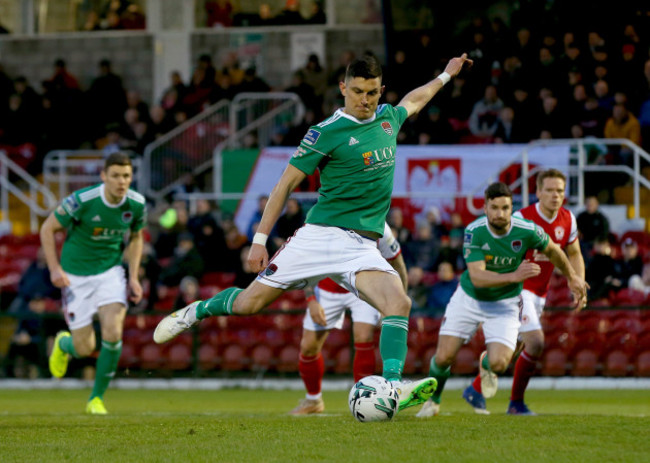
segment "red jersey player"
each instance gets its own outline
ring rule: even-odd
[[[524,280],[522,295],[523,302],[522,319],[520,330],[520,340],[525,345],[515,365],[510,403],[506,413],[516,415],[533,415],[524,402],[524,394],[530,379],[533,375],[544,348],[544,336],[540,320],[554,266],[544,254],[532,250],[526,255],[527,259],[539,265],[542,270],[538,276]],[[533,222],[543,228],[553,241],[566,251],[572,267],[581,278],[585,278],[585,266],[578,239],[576,219],[573,213],[562,207],[565,195],[566,178],[563,173],[555,169],[550,169],[537,174],[537,192],[538,202],[522,209],[515,214]],[[481,393],[481,383],[479,374],[472,384],[477,393]],[[477,410],[478,413],[485,413],[485,410]]]

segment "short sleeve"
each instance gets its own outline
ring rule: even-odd
[[[145,205],[142,210],[138,219],[134,221],[134,223],[131,229],[135,232],[142,230],[145,226],[147,218],[147,210]]]
[[[384,235],[379,239],[378,244],[378,248],[381,254],[385,259],[390,260],[395,259],[401,252],[401,248],[399,242],[395,238],[392,233],[392,231],[387,223],[385,223],[384,231]]]
[[[59,222],[65,227],[67,227],[74,221],[78,221],[82,208],[82,204],[76,194],[77,193],[73,193],[65,198],[59,206],[55,209],[54,214]]]
[[[465,231],[464,235],[463,248],[463,254],[464,258],[467,263],[480,261],[485,260],[485,256],[483,250],[478,242],[478,238],[475,234],[471,232]]]
[[[324,157],[329,157],[335,146],[332,145],[332,137],[328,137],[323,128],[316,126],[312,126],[307,132],[298,146],[289,163],[308,175],[313,174],[316,169],[323,160]]]
[[[530,248],[540,250],[544,250],[548,245],[550,238],[543,228],[536,224],[534,224],[534,230],[531,234],[531,241]]]

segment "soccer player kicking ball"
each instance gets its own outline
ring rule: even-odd
[[[441,395],[452,364],[461,346],[472,337],[481,323],[488,351],[480,358],[481,380],[481,391],[488,397],[496,392],[496,374],[504,372],[509,364],[516,346],[523,306],[521,293],[524,280],[538,276],[542,270],[539,265],[524,259],[529,250],[537,250],[547,257],[568,279],[568,284],[580,308],[586,301],[587,284],[573,269],[569,261],[558,245],[553,242],[542,228],[530,221],[517,217],[512,217],[512,194],[507,186],[501,182],[491,184],[485,191],[484,216],[469,224],[465,230],[463,246],[467,269],[461,276],[460,284],[447,306],[440,330],[436,353],[430,362],[430,375],[438,380],[438,386],[433,396],[418,413],[418,418],[438,415]],[[485,404],[466,397],[478,413],[486,413]]]
[[[289,414],[300,415],[322,413],[325,407],[322,397],[321,386],[324,373],[324,361],[321,351],[331,328],[342,329],[346,308],[350,309],[353,322],[354,347],[353,374],[355,382],[367,376],[375,374],[374,331],[381,318],[379,312],[328,278],[319,282],[314,295],[309,295],[307,311],[304,319],[298,367],[307,392],[306,396]],[[378,248],[381,254],[397,272],[406,290],[407,288],[407,272],[399,243],[393,236],[389,226],[385,223],[384,234],[378,242]]]
[[[523,283],[522,299],[523,305],[521,326],[519,330],[519,338],[523,343],[523,349],[515,364],[510,404],[506,413],[516,415],[534,415],[524,402],[524,394],[528,384],[536,369],[536,363],[541,357],[544,347],[544,335],[540,320],[554,267],[546,255],[535,250],[529,250],[525,258],[539,265],[541,270],[538,276],[526,279]],[[572,268],[579,277],[585,279],[585,266],[578,239],[576,218],[573,213],[563,207],[566,183],[566,175],[555,169],[550,169],[537,174],[537,192],[538,202],[520,210],[514,215],[531,221],[540,226],[559,247],[565,250]],[[485,398],[491,398],[482,393],[480,373],[462,395],[476,410],[485,410]]]
[[[400,381],[407,350],[408,319],[411,303],[396,272],[381,255],[377,247],[377,240],[383,235],[385,219],[390,206],[395,163],[397,133],[406,118],[420,111],[447,82],[461,71],[463,65],[472,63],[465,55],[450,60],[443,73],[432,81],[408,93],[396,107],[378,103],[383,91],[381,65],[375,57],[367,55],[355,60],[348,66],[344,82],[338,83],[344,99],[344,108],[337,110],[331,117],[309,129],[270,195],[247,259],[251,268],[262,273],[246,289],[228,288],[207,301],[197,301],[163,319],[156,328],[153,339],[159,343],[168,341],[208,316],[225,315],[246,315],[257,313],[276,299],[285,291],[312,285],[328,277],[378,310],[383,316],[379,350],[383,361],[383,376],[396,384],[400,399],[400,408],[420,404],[430,397],[436,385],[435,379],[429,378],[407,384]],[[269,233],[279,217],[291,192],[318,168],[322,178],[319,198],[306,217],[305,224],[269,262],[265,244]]]
[[[126,249],[129,274],[128,285],[131,300],[136,303],[141,300],[143,292],[137,277],[143,248],[142,230],[146,219],[145,199],[141,194],[129,189],[133,172],[129,156],[120,152],[109,155],[100,176],[103,183],[76,191],[66,198],[44,222],[40,231],[40,237],[53,284],[62,289],[64,315],[71,332],[63,331],[57,334],[49,360],[50,373],[58,379],[65,375],[70,357],[80,358],[92,355],[96,344],[95,334],[92,324],[93,316],[97,313],[101,327],[101,347],[96,366],[95,382],[85,411],[90,414],[107,414],[102,398],[116,371],[122,347],[122,333],[127,304],[127,280],[121,264],[126,238],[128,242]],[[59,262],[55,242],[55,232],[65,228],[67,233]]]

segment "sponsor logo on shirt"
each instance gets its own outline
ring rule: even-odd
[[[351,146],[359,143],[359,142],[356,138],[352,137],[351,137],[349,141],[349,146]]]
[[[511,248],[514,250],[512,251],[519,252],[522,248],[522,241],[520,240],[515,240],[511,242]]]
[[[274,274],[277,270],[278,268],[276,264],[269,264],[265,270],[264,273],[265,276],[270,276]]]
[[[295,158],[303,156],[305,153],[306,155],[306,150],[303,148],[299,146],[293,154],[294,159]]]
[[[536,233],[540,239],[543,239],[545,234],[544,230],[540,227],[536,225],[535,228]]]
[[[62,206],[65,210],[68,213],[72,215],[72,214],[80,208],[80,204],[79,203],[74,195],[70,195],[63,201]]]
[[[393,134],[393,129],[390,123],[391,122],[386,121],[384,122],[382,122],[381,125],[382,128],[389,136]]]
[[[500,256],[486,255],[485,259],[487,263],[494,267],[505,267],[513,265],[515,261],[515,257],[504,256]]]
[[[372,165],[376,162],[377,162],[374,157],[372,152],[366,152],[362,154],[362,156],[364,161],[364,165],[368,166]]]
[[[312,145],[316,144],[316,143],[319,138],[321,134],[320,132],[314,129],[310,129],[304,137],[303,140],[304,143],[311,146]]]
[[[93,223],[94,222],[98,222],[101,221],[101,217],[98,215],[97,215],[92,218]]]

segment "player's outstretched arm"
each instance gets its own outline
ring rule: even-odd
[[[569,287],[574,297],[576,309],[580,309],[586,305],[588,284],[584,281],[584,263],[583,266],[583,272],[582,276],[577,273],[572,266],[569,260],[559,246],[550,240],[548,245],[542,252],[548,257],[555,267],[559,269],[567,278]]]
[[[487,270],[485,261],[475,261],[467,264],[469,274],[473,285],[479,288],[487,288],[503,286],[524,281],[525,279],[537,276],[541,272],[541,268],[537,264],[527,261],[522,262],[515,272],[499,273]]]
[[[265,246],[267,238],[281,214],[290,195],[295,189],[305,178],[306,174],[294,166],[289,164],[283,173],[280,179],[271,192],[251,246],[248,258],[248,262],[253,272],[259,272],[267,266],[268,262],[268,253]]]
[[[469,67],[473,64],[473,61],[467,58],[467,54],[465,53],[459,57],[452,58],[447,65],[444,72],[436,78],[424,85],[413,90],[403,97],[398,105],[405,108],[410,116],[419,112],[437,93],[450,79],[458,75],[464,66]]]
[[[52,212],[43,223],[40,230],[40,239],[44,254],[50,273],[50,277],[51,281],[56,287],[61,288],[69,286],[70,282],[66,274],[63,270],[60,264],[56,249],[55,236],[56,232],[64,228]]]

